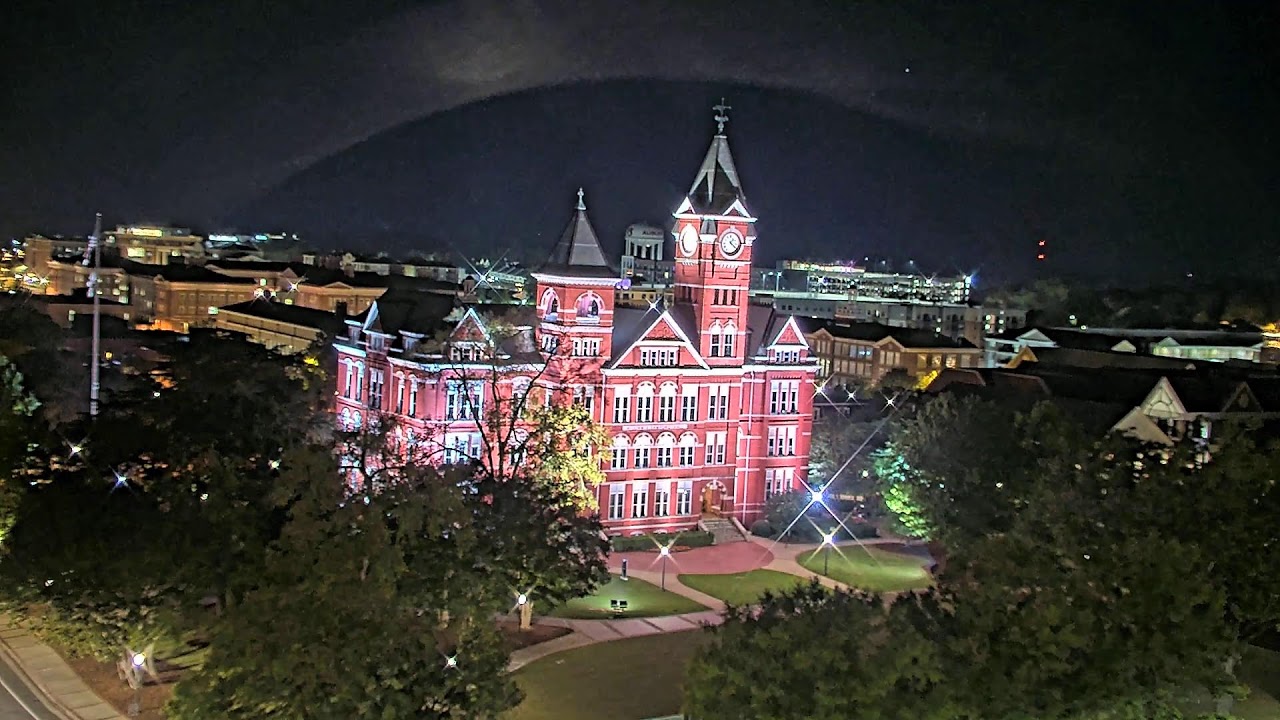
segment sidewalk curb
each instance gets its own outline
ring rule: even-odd
[[[96,694],[55,651],[37,640],[7,615],[0,615],[0,654],[18,677],[44,704],[55,715],[67,720],[126,720],[115,708]],[[47,666],[43,668],[31,668],[18,652],[24,648],[14,648],[15,639],[34,651],[48,651]],[[73,707],[65,701],[64,696],[78,696],[78,707]],[[55,682],[63,683],[67,688],[57,693],[51,686]],[[60,680],[49,680],[50,671],[67,676]]]

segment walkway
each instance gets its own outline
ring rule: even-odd
[[[692,549],[670,555],[664,588],[706,606],[709,610],[689,614],[648,618],[586,619],[568,619],[540,616],[534,618],[534,624],[568,628],[572,632],[558,638],[517,650],[512,654],[509,669],[514,670],[549,655],[598,643],[663,633],[688,631],[722,622],[725,602],[686,586],[678,580],[680,574],[736,574],[758,569],[774,570],[807,579],[816,579],[825,587],[848,590],[848,586],[803,568],[797,560],[800,555],[818,548],[819,544],[782,544],[769,539],[750,536],[746,542]],[[628,552],[612,555],[609,560],[610,571],[620,572],[622,559],[628,559],[628,576],[662,586],[662,560],[656,552]],[[854,549],[859,545],[898,545],[904,542],[897,538],[874,538],[837,543],[838,547]]]
[[[0,719],[35,718],[39,720],[124,720],[115,708],[97,696],[54,650],[40,642],[23,628],[13,624],[8,616],[0,615],[0,658],[12,671],[13,678],[21,684],[12,688],[8,673],[3,674],[5,691],[22,705],[25,714],[0,711]],[[38,704],[30,701],[36,697],[40,698]]]

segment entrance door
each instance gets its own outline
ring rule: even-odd
[[[709,484],[703,488],[702,497],[702,515],[719,516],[721,512],[721,505],[722,489]]]

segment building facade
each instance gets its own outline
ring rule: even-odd
[[[795,318],[747,303],[756,218],[748,209],[722,123],[686,196],[674,214],[676,243],[674,301],[640,309],[620,307],[615,300],[622,274],[602,252],[581,194],[574,216],[548,259],[536,272],[536,305],[525,312],[470,308],[449,315],[443,308],[423,310],[421,297],[397,306],[398,298],[381,298],[365,315],[348,320],[349,334],[335,343],[339,358],[336,412],[340,422],[352,425],[367,422],[371,414],[390,414],[417,437],[431,437],[443,462],[486,454],[484,411],[524,392],[538,392],[586,407],[612,440],[600,453],[607,479],[598,489],[599,514],[611,534],[694,528],[704,516],[719,516],[748,524],[759,518],[769,495],[803,488],[807,478],[816,364]],[[449,338],[439,347],[424,341],[443,332]]]
[[[980,368],[984,351],[966,340],[951,338],[929,330],[894,328],[874,323],[812,322],[807,327],[806,339],[819,365],[819,376],[824,386],[856,386],[875,385],[891,373],[898,372],[914,383],[920,383],[948,368]]]

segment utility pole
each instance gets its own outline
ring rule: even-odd
[[[101,276],[101,213],[96,213],[93,233],[90,237],[83,262],[83,266],[89,266],[92,255],[93,268],[89,276],[88,289],[91,295],[93,308],[92,319],[91,362],[90,369],[91,379],[89,409],[90,418],[96,418],[98,412],[100,384],[100,358],[101,322],[99,285]]]

